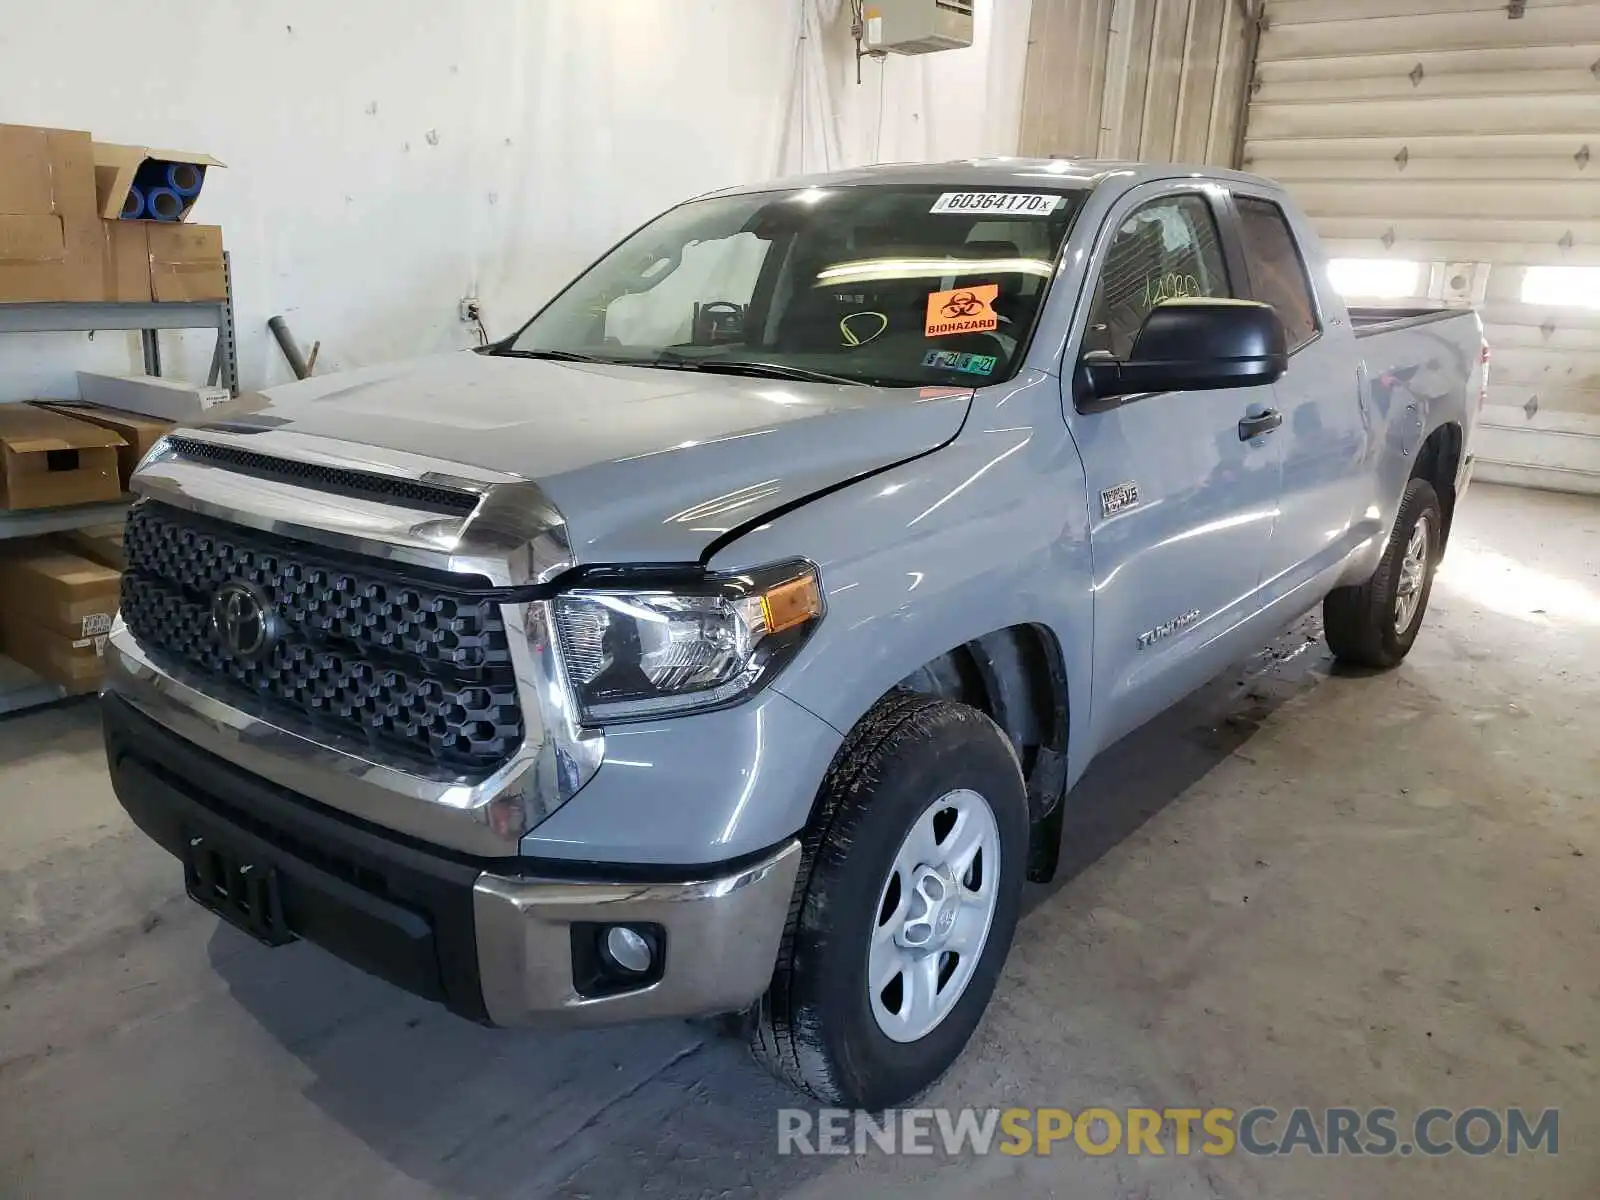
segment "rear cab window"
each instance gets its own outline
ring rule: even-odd
[[[1060,249],[1088,189],[970,188],[920,184],[849,185],[713,197],[678,206],[639,231],[595,264],[520,332],[505,352],[574,356],[639,365],[727,369],[740,363],[768,364],[885,386],[994,383],[1014,375],[1025,355]]]

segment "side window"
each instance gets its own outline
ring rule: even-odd
[[[1096,290],[1084,341],[1084,352],[1103,351],[1119,359],[1126,358],[1145,316],[1157,304],[1172,298],[1232,296],[1217,230],[1209,203],[1197,194],[1171,196],[1149,202],[1130,214],[1115,234]]]
[[[1256,298],[1272,305],[1284,324],[1291,353],[1313,338],[1318,330],[1315,308],[1305,268],[1286,218],[1280,207],[1270,201],[1238,195],[1235,200],[1241,223],[1243,241]]]

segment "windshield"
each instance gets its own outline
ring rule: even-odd
[[[1013,375],[1023,356],[1060,247],[1086,192],[1022,191],[955,192],[938,186],[870,185],[714,197],[681,205],[644,227],[596,263],[496,353],[896,386],[987,383]]]

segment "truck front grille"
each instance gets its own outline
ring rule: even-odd
[[[487,774],[506,760],[522,741],[524,726],[499,602],[471,594],[489,580],[387,565],[144,501],[130,510],[121,596],[122,618],[143,649],[164,668],[202,677],[197,685],[222,700],[249,698],[268,720],[274,711],[300,717],[331,732],[362,739],[387,758],[428,763],[472,774]],[[219,634],[212,616],[218,590],[230,582],[248,585],[272,620],[275,638],[254,656],[242,655]]]

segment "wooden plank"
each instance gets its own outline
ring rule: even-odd
[[[1591,488],[1600,484],[1600,438],[1581,434],[1563,434],[1531,429],[1505,429],[1495,426],[1479,426],[1474,439],[1474,450],[1481,470],[1484,463],[1503,463],[1521,466],[1551,468],[1585,478]]]
[[[1547,134],[1566,132],[1591,137],[1600,126],[1600,88],[1589,94],[1559,94],[1531,97],[1522,102],[1506,97],[1431,97],[1405,101],[1375,100],[1312,105],[1252,103],[1250,117],[1252,138],[1344,138],[1363,136],[1388,138],[1439,135]]]
[[[1516,464],[1505,464],[1478,455],[1475,478],[1484,482],[1527,488],[1586,494],[1600,494],[1600,476],[1590,471],[1531,466]]]
[[[1486,403],[1480,414],[1480,422],[1500,428],[1559,434],[1571,434],[1600,437],[1600,416],[1578,412],[1565,412],[1557,410],[1540,410],[1530,418],[1521,407],[1503,407]]]
[[[1179,96],[1172,158],[1181,162],[1200,162],[1205,159],[1220,57],[1223,18],[1231,0],[1190,0],[1190,18],[1181,72],[1182,84]]]
[[[1099,149],[1102,158],[1137,158],[1148,84],[1155,5],[1148,0],[1121,0],[1113,6],[1112,15],[1115,60],[1107,65],[1106,94],[1103,99]]]
[[[1139,158],[1146,161],[1163,162],[1172,160],[1178,102],[1189,13],[1189,0],[1154,0],[1156,7],[1149,76],[1139,147]]]
[[[1545,244],[1512,242],[1472,242],[1428,239],[1396,241],[1388,247],[1378,238],[1325,238],[1321,240],[1329,257],[1388,259],[1421,262],[1485,261],[1494,264],[1496,269],[1535,265],[1577,265],[1600,266],[1600,244],[1576,245],[1569,249],[1554,243]]]
[[[1240,145],[1240,124],[1245,111],[1244,101],[1250,82],[1250,26],[1237,3],[1225,4],[1220,49],[1220,65],[1215,84],[1211,120],[1207,137],[1205,163],[1236,167],[1236,154]]]
[[[1393,180],[1377,194],[1371,184],[1359,181],[1309,182],[1291,186],[1291,193],[1313,217],[1367,217],[1414,218],[1430,223],[1449,219],[1498,220],[1516,221],[1521,216],[1536,213],[1543,222],[1592,222],[1600,213],[1600,177],[1589,183],[1532,182],[1527,183],[1418,181]]]
[[[1387,72],[1374,71],[1363,76],[1262,82],[1253,102],[1264,105],[1338,102],[1411,101],[1460,97],[1521,99],[1535,94],[1593,94],[1597,79],[1586,66],[1573,69],[1533,69],[1447,74],[1425,74],[1414,81],[1410,73],[1417,67],[1416,59],[1403,59]]]
[[[1551,387],[1534,387],[1494,382],[1492,350],[1489,397],[1486,406],[1526,413],[1530,408],[1535,412],[1580,414],[1600,418],[1600,392],[1594,389]]]
[[[1391,160],[1404,149],[1413,158],[1457,158],[1499,163],[1503,160],[1522,157],[1551,158],[1574,156],[1587,145],[1595,158],[1600,159],[1600,138],[1595,130],[1547,133],[1437,135],[1419,134],[1354,137],[1262,137],[1253,123],[1246,143],[1247,156],[1283,159],[1337,160],[1374,158]],[[1600,161],[1592,165],[1600,170]]]
[[[1500,46],[1461,50],[1424,49],[1405,53],[1374,53],[1257,63],[1257,77],[1264,86],[1298,81],[1345,80],[1392,76],[1409,80],[1409,73],[1420,64],[1426,79],[1461,74],[1525,73],[1549,71],[1586,71],[1600,54],[1600,37],[1588,42],[1545,46]]]
[[[1576,308],[1534,305],[1517,302],[1491,299],[1482,306],[1480,311],[1486,326],[1499,325],[1523,326],[1541,330],[1548,329],[1551,337],[1563,331],[1576,331],[1591,332],[1600,331],[1600,312]]]
[[[1566,327],[1547,330],[1535,325],[1491,321],[1486,313],[1484,323],[1486,336],[1496,354],[1502,349],[1522,348],[1577,352],[1600,351],[1600,328]]]
[[[1600,351],[1573,351],[1515,346],[1502,346],[1491,350],[1491,383],[1520,389],[1527,388],[1535,389],[1548,388],[1600,392]]]
[[[1600,245],[1600,220],[1578,221],[1450,216],[1325,215],[1314,220],[1321,237],[1333,239],[1383,239],[1390,236],[1397,242],[1442,240],[1472,243],[1520,242],[1558,247],[1569,234],[1574,245]],[[1290,185],[1290,193],[1299,196],[1299,185]]]
[[[1440,14],[1499,13],[1504,17],[1506,0],[1269,0],[1267,18],[1276,25],[1306,24],[1397,16],[1428,16]],[[1527,7],[1532,10],[1582,2],[1582,0],[1530,0]]]
[[[1405,158],[1387,157],[1324,159],[1277,157],[1270,153],[1248,156],[1248,170],[1285,182],[1372,180],[1382,182],[1404,182],[1436,180],[1477,181],[1484,177],[1483,159],[1427,157],[1407,152]],[[1600,160],[1592,163],[1573,154],[1559,157],[1528,157],[1499,160],[1492,174],[1497,181],[1552,182],[1600,185]],[[1596,132],[1595,153],[1600,156],[1600,132]]]
[[[1043,156],[1055,152],[1063,116],[1058,74],[1058,60],[1067,41],[1064,25],[1066,17],[1066,0],[1037,0],[1031,10],[1029,38],[1025,63],[1019,148],[1022,154]]]
[[[1307,23],[1270,23],[1262,38],[1258,62],[1270,62],[1295,59],[1420,51],[1487,49],[1508,46],[1558,46],[1600,41],[1600,10],[1591,4],[1554,7],[1529,8],[1521,19],[1510,21],[1502,4],[1488,11],[1428,15],[1370,16],[1363,19]]]

